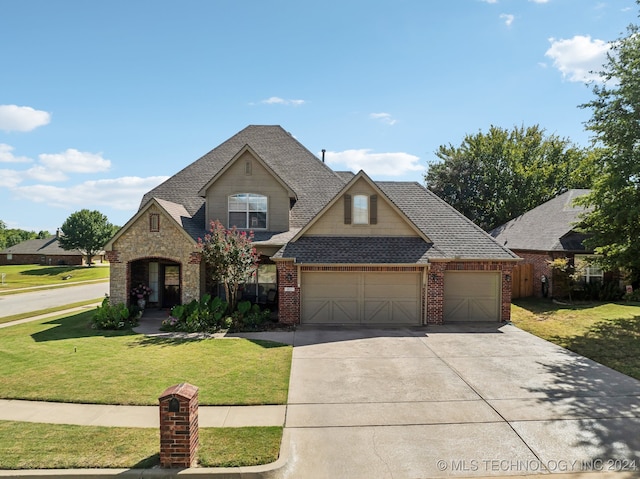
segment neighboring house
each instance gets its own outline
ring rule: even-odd
[[[552,271],[548,262],[558,258],[567,258],[577,266],[581,266],[585,282],[603,282],[603,272],[599,267],[586,265],[585,259],[594,254],[583,245],[586,234],[575,231],[575,226],[580,219],[580,215],[585,212],[585,208],[574,203],[575,199],[588,193],[589,189],[572,189],[508,222],[489,233],[502,245],[508,248],[522,258],[524,263],[533,264],[533,294],[538,297],[546,296],[553,297]]]
[[[254,244],[262,257],[255,279],[245,287],[245,295],[257,302],[276,301],[280,323],[391,323],[407,325],[477,320],[504,321],[510,318],[511,270],[519,258],[417,182],[374,182],[364,173],[334,172],[280,126],[249,126],[143,196],[138,213],[105,245],[111,269],[111,299],[117,302],[131,302],[131,289],[142,281],[153,289],[150,306],[164,307],[192,301],[211,289],[196,241],[205,235],[211,219],[255,232]]]
[[[65,250],[60,247],[57,234],[44,239],[35,239],[25,241],[0,251],[0,265],[40,264],[41,265],[84,265],[86,257],[78,250]],[[104,254],[102,254],[93,258],[100,261],[104,259]]]

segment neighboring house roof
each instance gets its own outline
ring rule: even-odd
[[[10,254],[17,255],[22,254],[26,255],[71,256],[83,256],[82,252],[76,249],[72,250],[65,250],[60,247],[57,236],[53,235],[43,239],[39,239],[27,240],[1,251],[0,254]]]
[[[579,216],[586,211],[584,207],[573,204],[575,199],[589,193],[589,189],[572,189],[553,199],[494,229],[490,234],[501,244],[513,250],[550,251],[585,251],[582,242],[587,235],[574,231],[575,224],[580,220]]]
[[[280,126],[268,126],[250,125],[152,190],[145,194],[141,202],[140,209],[152,198],[165,200],[183,206],[192,218],[183,220],[185,227],[196,239],[206,233],[205,216],[205,200],[198,193],[247,145],[298,197],[290,213],[290,228],[301,228],[343,187],[345,180],[328,167]]]

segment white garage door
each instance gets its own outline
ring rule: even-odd
[[[490,272],[467,272],[447,271],[444,275],[444,322],[459,321],[500,321],[500,273]]]
[[[354,272],[303,272],[301,287],[302,312],[301,322],[306,323],[352,323],[375,324],[387,323],[421,325],[420,273]]]

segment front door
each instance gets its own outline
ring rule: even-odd
[[[162,277],[163,281],[163,287],[162,308],[170,308],[181,303],[180,280],[180,265],[163,265],[163,273]]]

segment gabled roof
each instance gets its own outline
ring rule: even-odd
[[[508,260],[517,259],[516,255],[507,248],[500,245],[483,230],[436,195],[417,182],[378,182],[376,183],[392,202],[398,206],[406,215],[434,244],[427,254],[430,260],[462,259],[467,260]]]
[[[574,199],[589,193],[589,189],[571,189],[495,229],[490,233],[499,243],[513,250],[550,251],[585,251],[582,241],[586,238],[584,234],[575,232],[573,227],[579,220],[579,215],[585,212],[585,208],[574,204]]]
[[[280,126],[251,125],[247,127],[146,194],[141,201],[141,208],[154,197],[184,206],[185,210],[193,217],[201,215],[204,223],[204,199],[198,194],[247,144],[255,154],[296,194],[297,200],[290,213],[290,228],[301,228],[345,185],[345,180],[323,163]]]
[[[293,241],[295,241],[306,233],[316,221],[320,219],[324,213],[332,207],[336,202],[340,200],[345,193],[357,182],[362,179],[364,181],[375,191],[383,197],[382,201],[389,200],[385,192],[381,190],[377,184],[361,169],[355,176],[354,174],[345,186],[321,209],[317,215],[313,218],[293,237]],[[417,235],[421,237],[426,242],[431,242],[429,238],[425,236],[424,232],[419,229],[416,225],[412,223],[411,219],[407,217],[405,213],[392,202],[389,203],[392,209],[406,221],[408,226],[415,231]]]
[[[105,249],[109,250],[113,247],[113,243],[141,217],[147,212],[152,205],[155,205],[167,215],[184,235],[195,242],[198,237],[203,237],[205,232],[201,223],[196,223],[193,218],[183,206],[175,203],[160,199],[153,198],[143,206],[105,245]]]
[[[274,258],[295,258],[298,263],[376,263],[380,264],[411,263],[423,264],[430,261],[447,260],[517,260],[517,256],[508,249],[500,245],[488,234],[434,194],[416,182],[376,182],[377,188],[422,232],[421,237],[306,237],[298,233],[299,239],[287,244],[277,252]]]
[[[53,235],[43,239],[39,239],[27,240],[15,245],[0,251],[0,254],[23,254],[46,255],[73,256],[83,255],[83,253],[77,249],[71,250],[65,250],[60,246],[57,236]]]

